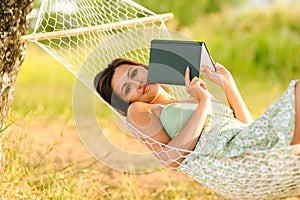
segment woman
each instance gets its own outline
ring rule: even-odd
[[[166,165],[189,174],[202,184],[212,189],[223,196],[230,198],[245,198],[258,199],[265,198],[264,193],[257,192],[262,185],[258,184],[274,185],[273,189],[266,191],[270,198],[282,195],[284,191],[295,194],[289,187],[282,189],[279,184],[288,185],[276,176],[272,176],[278,168],[276,160],[289,159],[289,163],[283,160],[284,170],[292,166],[293,170],[286,170],[288,174],[294,172],[299,175],[298,167],[293,166],[297,159],[292,152],[288,151],[288,156],[277,151],[275,157],[273,153],[264,154],[265,151],[272,152],[276,149],[285,149],[291,145],[300,144],[300,85],[298,81],[292,81],[286,91],[259,117],[254,122],[238,90],[234,80],[230,72],[220,64],[216,64],[217,72],[212,72],[205,66],[201,66],[201,74],[222,87],[226,95],[230,108],[218,102],[211,98],[205,84],[200,78],[194,77],[190,80],[188,66],[185,75],[185,88],[192,98],[178,99],[170,94],[163,85],[146,83],[148,71],[146,66],[140,63],[120,58],[115,60],[104,70],[96,75],[94,82],[97,92],[110,104],[116,109],[127,116],[128,122],[145,134],[141,139],[162,161]],[[253,164],[257,159],[264,165],[260,166]],[[280,170],[279,175],[283,178],[285,175]],[[277,188],[280,192],[276,193]]]
[[[180,153],[176,150],[169,149],[167,154],[163,153],[159,156],[169,166],[173,168],[178,167],[185,157],[180,154],[188,154],[187,152],[194,150],[197,144],[203,148],[201,151],[206,154],[210,153],[216,156],[235,156],[249,152],[277,146],[283,146],[288,144],[296,144],[300,143],[300,85],[295,81],[291,82],[287,91],[260,117],[254,123],[250,114],[239,92],[232,76],[228,70],[220,64],[216,64],[217,72],[211,72],[206,66],[202,66],[201,74],[222,87],[224,89],[230,108],[227,108],[211,99],[205,84],[200,78],[194,77],[190,81],[189,72],[189,68],[186,69],[185,80],[186,91],[190,94],[191,98],[183,99],[178,99],[169,94],[166,88],[158,84],[150,84],[146,83],[148,71],[146,65],[129,60],[120,58],[115,60],[104,70],[95,77],[95,86],[98,92],[108,103],[127,116],[127,120],[137,128],[149,137],[142,138],[147,141],[150,138],[164,144],[164,153],[170,147],[174,147],[180,149],[189,150]],[[158,152],[162,152],[162,147],[158,145],[148,145],[154,142],[144,141],[152,151]],[[246,136],[248,132],[256,133],[256,136]],[[214,144],[222,137],[222,144]],[[181,127],[177,130],[171,130],[174,126]],[[173,119],[175,115],[183,117],[179,119]],[[284,136],[277,136],[276,133],[285,134]],[[182,110],[188,111],[182,114]],[[180,107],[178,112],[176,107]]]

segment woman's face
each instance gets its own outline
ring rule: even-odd
[[[138,101],[147,103],[151,103],[153,101],[157,98],[160,86],[157,84],[148,84],[147,81],[148,71],[145,67],[126,64],[123,64],[116,68],[114,74],[112,78],[112,87],[115,93],[124,100],[130,102],[134,102]]]

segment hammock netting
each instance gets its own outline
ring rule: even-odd
[[[155,39],[175,39],[166,27],[165,22],[171,15],[159,15],[130,0],[43,0],[35,20],[35,26],[32,34],[23,37],[24,41],[35,42],[57,60],[97,96],[101,99],[94,89],[93,80],[95,75],[104,68],[115,58],[122,57],[138,61],[147,64],[149,58],[150,40]],[[137,129],[126,122],[126,118],[112,109],[118,119],[131,133],[148,147],[155,145],[160,147],[161,151],[155,153],[157,158],[168,156],[168,151],[176,151],[178,155],[186,156],[184,162],[190,162],[190,169],[180,169],[201,184],[211,189],[219,195],[227,199],[274,199],[300,195],[300,162],[298,156],[294,156],[290,151],[297,146],[270,150],[253,152],[234,159],[226,158],[206,159],[206,156],[192,151],[187,151],[162,144],[148,137]],[[171,92],[178,98],[187,96],[184,86],[170,86]],[[214,176],[210,176],[210,169],[212,165],[226,168],[226,171],[215,171]],[[170,157],[169,160],[164,159],[163,164],[167,165],[177,161]]]

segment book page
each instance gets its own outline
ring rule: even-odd
[[[201,66],[201,65],[205,65],[209,67],[211,70],[212,71],[216,71],[214,64],[214,62],[209,54],[209,53],[204,43],[203,42],[201,54],[201,59],[200,68]]]

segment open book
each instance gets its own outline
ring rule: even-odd
[[[184,78],[187,65],[190,69],[190,74],[191,80],[194,76],[199,77],[200,75],[200,69],[201,65],[205,65],[209,67],[212,71],[215,71],[214,63],[208,51],[204,42],[189,41],[173,40],[158,40],[156,39],[151,41],[150,57],[149,64],[149,70],[147,82],[150,83],[157,83],[179,85],[184,85]]]

